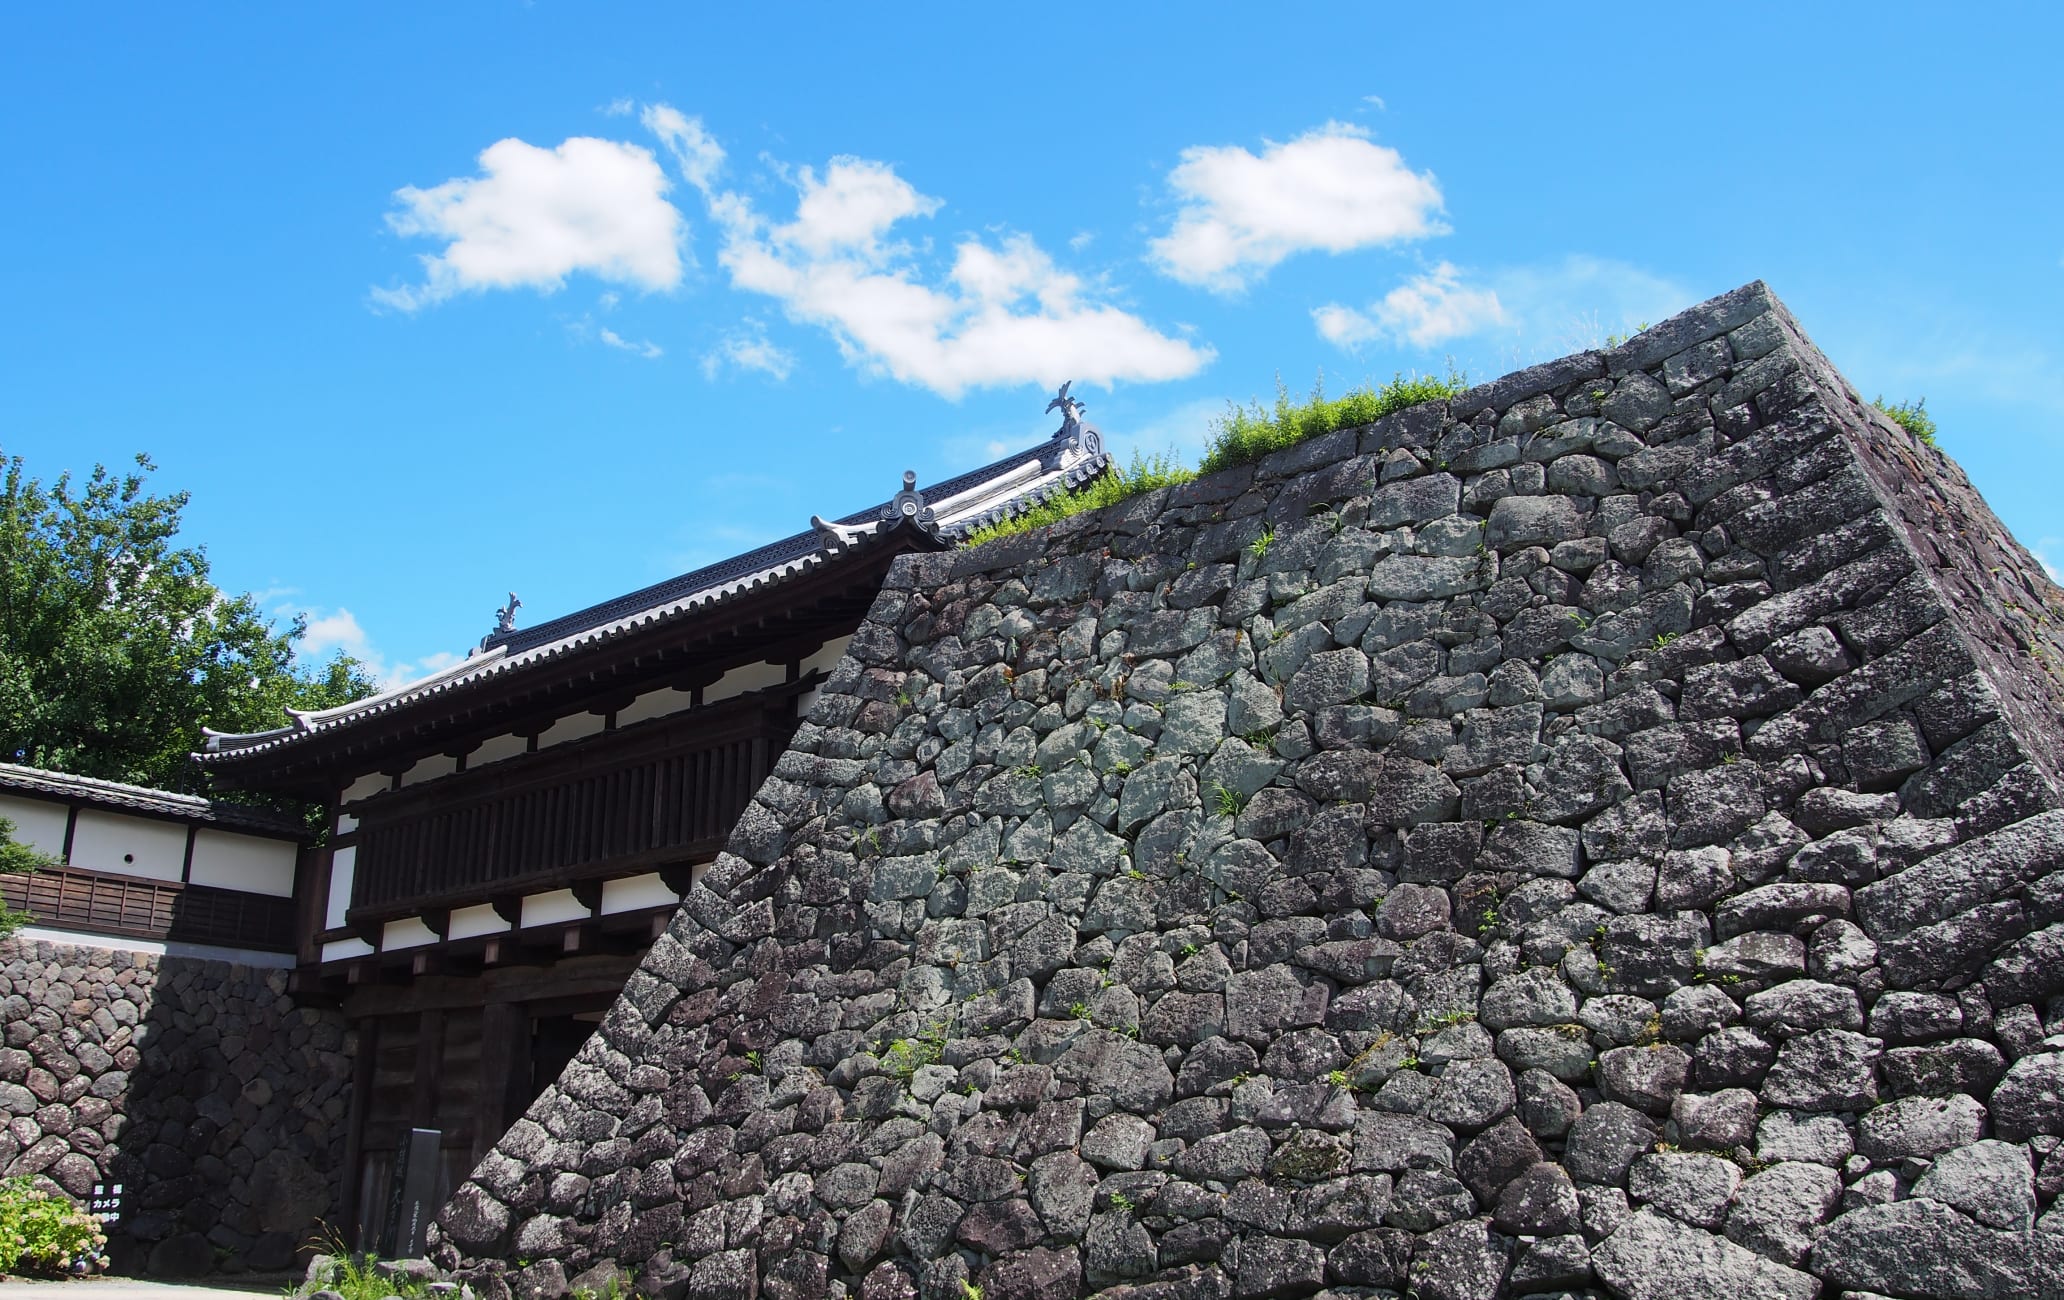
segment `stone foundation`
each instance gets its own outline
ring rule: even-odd
[[[1944,457],[1867,409],[1761,285],[1750,285],[1636,336],[1221,473],[964,553],[902,559],[804,727],[597,1034],[442,1211],[436,1257],[475,1278],[485,1262],[535,1298],[614,1262],[648,1293],[694,1300],[966,1300],[1192,1300],[1409,1295],[1446,1300],[1567,1293],[1635,1299],[2064,1296],[2064,811],[2059,811],[2060,596]]]
[[[97,1184],[123,1184],[124,1212],[109,1234],[118,1272],[173,1276],[288,1267],[323,1222],[340,1218],[336,1199],[350,1091],[352,1043],[339,1014],[295,1006],[287,991],[287,971],[26,940],[0,940],[0,1116],[0,1173],[46,1175],[83,1201]]]

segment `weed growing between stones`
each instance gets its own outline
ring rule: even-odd
[[[1936,421],[1925,411],[1925,396],[1910,403],[1904,402],[1887,403],[1881,394],[1872,403],[1877,409],[1928,446],[1936,446],[1937,430]]]
[[[326,1292],[346,1300],[422,1300],[431,1294],[428,1283],[432,1274],[418,1261],[397,1264],[384,1262],[374,1253],[351,1251],[340,1234],[332,1227],[317,1234],[309,1243],[318,1252],[310,1262],[303,1285],[286,1293],[286,1300],[307,1297]]]
[[[1061,521],[1079,513],[1111,505],[1152,490],[1195,479],[1197,472],[1181,465],[1172,455],[1160,452],[1150,457],[1136,452],[1129,465],[1100,476],[1079,488],[1059,493],[1015,517],[975,530],[965,540],[966,545],[973,546]]]
[[[1407,407],[1454,396],[1468,389],[1467,376],[1450,364],[1446,376],[1397,374],[1381,387],[1365,385],[1336,400],[1325,398],[1322,373],[1307,403],[1294,404],[1279,377],[1276,401],[1272,412],[1255,403],[1246,409],[1230,403],[1227,415],[1214,423],[1212,438],[1198,468],[1205,473],[1254,462],[1270,453],[1336,430],[1368,424]]]

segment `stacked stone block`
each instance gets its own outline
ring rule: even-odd
[[[287,1268],[323,1223],[340,1221],[337,1199],[351,1072],[350,1044],[339,1014],[293,1004],[284,970],[16,939],[0,943],[0,1113],[0,1174],[44,1176],[84,1203],[96,1186],[123,1185],[121,1219],[109,1229],[118,1271],[170,1275]]]
[[[539,1299],[615,1269],[666,1297],[1048,1298],[1612,1295],[1632,1300],[2064,1294],[2064,999],[2064,821],[2057,786],[2057,593],[1946,460],[1861,404],[1761,285],[1747,286],[1637,337],[979,550],[902,560],[814,712],[595,1038],[443,1211],[440,1260]]]

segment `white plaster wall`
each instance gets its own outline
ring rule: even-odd
[[[356,937],[325,944],[322,953],[322,961],[330,961],[371,955],[376,952],[373,946]]]
[[[664,716],[689,708],[693,700],[693,692],[669,688],[640,695],[628,708],[618,711],[617,724],[619,728],[652,718]]]
[[[14,840],[54,857],[62,854],[68,815],[67,806],[0,794],[0,816],[14,823]]]
[[[496,912],[492,905],[479,905],[452,910],[446,934],[449,939],[455,940],[508,932],[511,928],[508,922]]]
[[[355,869],[356,846],[344,846],[335,849],[332,856],[329,893],[325,915],[326,929],[344,926],[351,895]]]
[[[401,783],[404,788],[452,774],[457,771],[457,760],[451,756],[439,754],[426,757],[414,764],[403,775]]]
[[[538,737],[538,745],[540,749],[598,733],[603,729],[605,718],[594,714],[583,712],[560,719]]]
[[[601,911],[606,914],[634,911],[661,906],[677,906],[681,897],[667,887],[660,875],[654,873],[608,881],[603,884]]]
[[[392,781],[385,773],[369,773],[357,779],[343,791],[340,801],[341,805],[348,805],[389,789]]]
[[[526,753],[528,748],[528,737],[512,734],[493,737],[483,742],[467,755],[467,764],[469,770]]]
[[[180,880],[185,859],[186,825],[81,808],[74,827],[71,865],[77,869],[96,870],[173,881]]]
[[[287,842],[203,827],[197,830],[190,882],[280,897],[290,897],[293,892],[297,845]]]
[[[727,672],[716,682],[703,689],[703,703],[707,705],[765,688],[782,684],[787,680],[785,664],[760,663],[740,666]]]
[[[827,642],[801,663],[801,672],[805,675],[818,670],[829,672],[844,655],[853,636],[847,635]]]
[[[420,918],[406,918],[386,923],[383,927],[380,947],[382,951],[393,951],[424,946],[439,941],[436,935]]]
[[[589,919],[590,913],[574,896],[571,890],[559,890],[525,896],[522,901],[521,922],[523,928],[549,924]]]

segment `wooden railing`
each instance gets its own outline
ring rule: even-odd
[[[495,895],[564,887],[714,855],[794,730],[792,697],[720,707],[647,723],[630,732],[598,736],[372,798],[360,809],[351,914],[354,923],[485,901]]]
[[[29,913],[37,924],[109,935],[279,951],[293,950],[293,901],[289,899],[176,882],[56,867],[18,875],[0,875],[0,896],[10,908]]]

